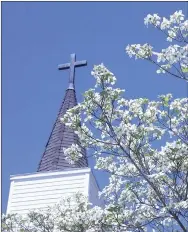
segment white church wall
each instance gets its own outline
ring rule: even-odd
[[[63,197],[69,196],[77,192],[81,192],[87,196],[89,196],[89,200],[95,205],[99,205],[100,203],[97,198],[98,187],[95,180],[90,168],[84,168],[80,169],[73,169],[64,171],[46,172],[41,172],[32,174],[18,175],[11,177],[11,181],[9,197],[7,209],[7,213],[14,213],[25,214],[30,210],[39,209],[43,209],[56,203]]]
[[[93,205],[101,206],[103,205],[102,198],[101,200],[98,196],[99,191],[99,187],[97,183],[93,174],[91,173],[90,177],[89,186],[89,201],[92,202]]]

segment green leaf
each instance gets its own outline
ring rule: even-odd
[[[127,190],[130,186],[130,183],[126,183],[126,185],[125,186]]]
[[[182,68],[182,72],[187,73],[188,73],[188,67],[184,68]]]
[[[143,101],[144,104],[147,104],[148,103],[148,99],[146,98],[144,98]]]
[[[116,205],[118,206],[111,206],[108,210],[108,211],[113,212],[118,212],[120,210],[120,206]]]
[[[166,106],[168,106],[169,98],[166,96],[164,99],[164,106],[168,107]]]
[[[151,154],[145,154],[146,157],[151,157],[153,155]]]

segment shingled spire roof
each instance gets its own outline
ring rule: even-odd
[[[59,119],[65,114],[67,110],[77,105],[76,93],[74,87],[75,67],[79,66],[83,66],[87,64],[86,61],[76,62],[76,58],[75,54],[71,54],[71,63],[64,64],[59,66],[59,70],[70,68],[69,88],[66,91],[65,96],[60,108],[56,121],[54,125],[48,141],[38,167],[38,172],[44,171],[61,170],[69,168],[79,168],[88,166],[85,149],[82,148],[83,157],[74,164],[70,164],[66,159],[63,149],[69,147],[74,143],[80,145],[79,139],[77,135],[75,134],[73,130],[63,124]]]

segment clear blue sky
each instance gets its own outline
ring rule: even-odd
[[[16,174],[31,173],[36,171],[41,156],[43,152],[68,84],[68,71],[57,71],[57,65],[69,61],[71,53],[76,53],[78,60],[87,59],[89,66],[76,69],[76,88],[78,101],[82,100],[82,95],[88,88],[93,87],[94,81],[90,74],[94,64],[104,63],[118,78],[117,86],[126,89],[126,97],[130,98],[145,97],[156,99],[157,95],[171,92],[176,97],[186,97],[186,83],[169,76],[160,76],[155,73],[156,68],[151,64],[144,61],[136,61],[128,57],[124,51],[125,45],[135,43],[152,43],[155,48],[160,49],[167,46],[163,35],[151,28],[147,29],[142,21],[148,13],[158,13],[163,16],[167,16],[181,9],[186,13],[186,2],[2,2],[2,136],[2,210],[5,211],[9,192],[9,175]],[[106,184],[106,180],[97,174],[98,182],[101,187]]]

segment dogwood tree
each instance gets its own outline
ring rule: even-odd
[[[118,225],[125,231],[146,231],[148,226],[157,231],[173,231],[178,228],[181,231],[187,231],[188,215],[188,104],[188,99],[173,99],[171,94],[161,95],[157,101],[151,101],[145,98],[133,99],[125,99],[121,94],[125,91],[118,88],[113,88],[116,78],[103,64],[95,67],[92,73],[96,80],[96,87],[87,91],[83,102],[75,107],[67,111],[66,115],[62,120],[66,125],[72,127],[78,135],[81,141],[82,146],[89,148],[96,160],[96,168],[104,170],[111,174],[109,185],[103,189],[102,194],[105,198],[107,202],[107,207],[110,207],[116,217]],[[78,159],[81,155],[80,148],[76,145],[64,150],[68,157],[73,161]],[[84,123],[80,120],[83,118]]]
[[[100,194],[105,200],[105,207],[92,207],[83,196],[76,197],[76,206],[71,206],[66,200],[54,209],[41,213],[30,213],[26,220],[13,215],[7,216],[3,219],[4,231],[16,231],[9,228],[22,228],[17,231],[33,231],[49,232],[70,231],[83,232],[90,231],[143,232],[147,231],[188,232],[188,98],[175,99],[169,94],[159,96],[157,100],[150,100],[145,98],[133,99],[127,99],[124,95],[124,90],[114,87],[117,78],[102,64],[94,67],[92,74],[96,80],[96,85],[91,89],[85,92],[83,101],[73,108],[68,110],[61,120],[66,126],[71,127],[80,138],[81,146],[88,149],[88,153],[96,159],[96,169],[105,171],[110,174],[109,183]],[[75,162],[82,156],[81,149],[76,143],[69,148],[65,149],[64,152],[70,162]],[[143,46],[134,50],[130,45],[129,50],[130,54],[137,56],[142,51]],[[186,67],[186,57],[181,58],[180,66],[183,74]],[[161,65],[161,69],[172,73],[171,69]],[[146,59],[155,55],[152,50]],[[181,76],[182,80],[187,77]]]

